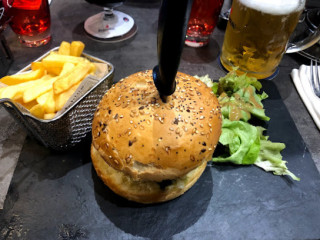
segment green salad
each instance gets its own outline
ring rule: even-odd
[[[218,82],[212,82],[208,75],[200,77],[195,76],[208,85],[216,95],[221,106],[221,112],[223,117],[222,126],[222,132],[219,141],[219,156],[214,156],[212,162],[229,162],[234,164],[243,165],[253,164],[267,171],[271,171],[276,175],[288,175],[293,179],[299,181],[300,179],[287,169],[286,162],[282,158],[281,151],[285,148],[285,144],[272,142],[268,140],[268,136],[262,135],[265,130],[262,126],[255,126],[247,122],[252,118],[256,118],[265,121],[271,120],[265,113],[264,107],[262,101],[269,96],[264,92],[258,94],[257,92],[261,90],[262,84],[255,78],[249,77],[245,74],[238,76],[235,70],[230,72],[225,76],[220,78]]]

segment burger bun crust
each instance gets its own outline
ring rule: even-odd
[[[121,80],[116,84],[105,94],[96,110],[92,125],[92,140],[91,155],[94,166],[98,174],[107,185],[115,192],[129,199],[140,202],[166,201],[182,194],[193,185],[202,173],[207,162],[212,156],[221,133],[221,115],[219,103],[211,89],[198,79],[186,74],[178,72],[176,78],[176,91],[164,103],[160,98],[159,94],[153,82],[151,69],[133,74]],[[182,187],[171,187],[172,191],[160,189],[158,183],[162,181],[181,179],[187,183]],[[150,185],[154,186],[154,190],[150,191]]]

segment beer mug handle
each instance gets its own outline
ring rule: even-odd
[[[288,43],[286,51],[286,53],[292,53],[304,50],[310,47],[319,41],[320,41],[320,27],[318,27],[313,33],[304,39],[300,41],[293,43]]]

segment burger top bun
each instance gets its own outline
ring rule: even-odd
[[[123,79],[112,87],[104,96],[96,110],[92,127],[92,145],[106,162],[115,169],[128,174],[135,180],[159,181],[181,177],[211,158],[221,133],[221,114],[217,98],[207,86],[199,80],[191,76],[179,72],[176,77],[176,91],[170,96],[165,104],[161,99],[152,79],[152,70],[142,72],[138,72]]]

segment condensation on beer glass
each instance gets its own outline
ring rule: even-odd
[[[262,79],[270,77],[275,73],[285,51],[290,36],[298,23],[299,17],[305,5],[305,0],[234,0],[232,6],[231,12],[225,35],[220,59],[223,66],[226,70],[231,71],[234,67],[238,67],[238,72],[242,73]]]
[[[49,5],[47,0],[13,0],[12,6],[10,10],[10,14],[12,18],[10,22],[10,26],[14,32],[18,35],[20,42],[24,45],[30,47],[35,47],[43,45],[48,43],[51,39],[50,28],[51,23]]]
[[[207,45],[209,41],[210,36],[214,29],[217,23],[220,12],[224,1],[222,0],[194,0],[193,3],[188,25],[185,43],[189,46],[194,47],[201,47]]]

